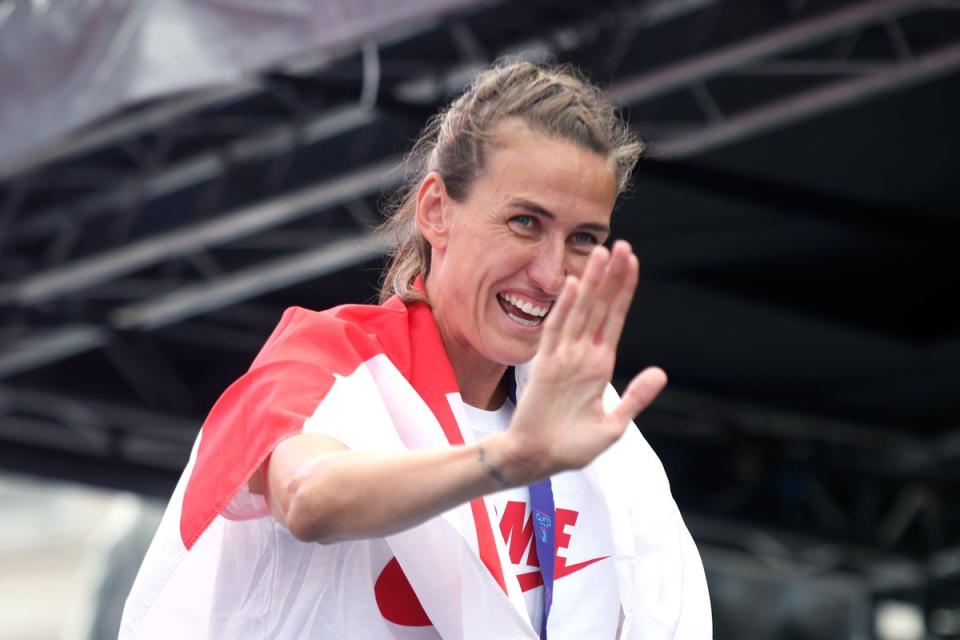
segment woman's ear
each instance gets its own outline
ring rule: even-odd
[[[433,170],[425,176],[418,189],[416,201],[415,223],[418,230],[428,242],[434,250],[443,249],[446,245],[449,233],[449,199],[441,176]]]

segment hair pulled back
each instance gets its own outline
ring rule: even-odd
[[[407,159],[406,180],[388,210],[389,217],[380,229],[396,236],[397,243],[381,287],[380,302],[397,293],[406,303],[424,299],[423,294],[413,287],[416,277],[429,273],[431,247],[415,226],[416,197],[420,184],[429,172],[435,171],[442,177],[447,193],[459,203],[466,199],[472,186],[484,168],[485,157],[495,129],[504,120],[517,117],[533,130],[548,136],[571,142],[608,158],[616,175],[619,195],[627,186],[643,145],[602,92],[570,66],[550,66],[521,61],[501,60],[479,74],[462,95],[428,121]]]

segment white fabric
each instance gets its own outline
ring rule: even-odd
[[[613,550],[608,520],[600,499],[580,472],[564,472],[551,478],[556,510],[557,553],[568,572],[556,571],[553,603],[548,623],[548,638],[614,638],[619,623],[620,603],[616,574],[611,557]],[[533,529],[529,488],[523,487],[506,490],[489,495],[497,515],[501,533],[512,553],[509,536],[520,536]],[[465,406],[476,439],[508,429],[515,407],[508,399],[498,411],[488,411]],[[524,591],[527,607],[533,627],[539,630],[543,611],[543,586]],[[530,552],[534,545],[532,538],[524,538],[524,552],[517,562],[516,554],[510,553],[515,577],[539,570],[528,565]],[[603,559],[583,567],[577,566],[596,558]],[[519,513],[523,519],[517,523]]]
[[[514,405],[507,399],[500,409],[493,411],[488,411],[463,404],[475,440],[479,441],[493,433],[505,431],[508,427],[514,411]],[[530,493],[528,487],[515,487],[491,494],[487,498],[492,504],[496,517],[494,521],[503,529],[505,512],[510,502],[524,504],[523,525],[530,519]],[[542,587],[529,590],[523,593],[528,616],[533,629],[540,629],[543,611],[543,602]],[[523,562],[519,563],[511,562],[514,576],[533,570]],[[510,540],[504,536],[504,543],[509,546]],[[525,560],[528,552],[524,552]]]
[[[409,530],[381,539],[324,545],[300,543],[268,516],[243,521],[218,517],[188,553],[177,530],[184,480],[180,482],[128,600],[121,626],[120,639],[273,638],[453,639],[537,639],[518,581],[507,580],[508,594],[504,594],[478,557],[476,535],[469,506],[464,504]],[[577,503],[581,518],[604,521],[610,557],[556,582],[556,607],[550,618],[550,639],[610,637],[610,614],[599,613],[600,635],[575,630],[581,613],[575,596],[560,604],[579,577],[608,585],[622,617],[619,637],[631,640],[677,638],[703,640],[711,637],[710,606],[700,559],[674,503],[660,462],[632,424],[623,438],[567,485],[567,474],[558,475],[554,490],[558,505]],[[326,432],[356,450],[398,451],[407,448],[449,446],[433,414],[385,355],[373,357],[349,376],[339,378],[303,430]],[[374,584],[390,557],[395,557],[435,628],[403,626],[385,620],[375,599]],[[475,440],[458,393],[447,396],[466,443]],[[255,515],[263,506],[242,491],[229,506],[232,515]],[[571,563],[598,551],[580,548],[579,519],[566,554]],[[494,535],[503,568],[511,566],[508,549],[500,535]],[[499,524],[494,500],[486,500],[491,522]],[[518,368],[518,393],[522,394],[524,368]],[[607,401],[617,400],[611,387]]]

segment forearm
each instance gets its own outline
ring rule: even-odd
[[[505,488],[504,483],[512,470],[506,458],[503,434],[496,434],[482,443],[434,450],[417,450],[382,453],[343,450],[315,457],[298,465],[295,472],[271,466],[271,507],[278,518],[301,540],[328,542],[384,536],[409,528],[475,497]],[[280,487],[278,478],[285,475],[289,479]]]

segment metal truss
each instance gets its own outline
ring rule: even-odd
[[[132,407],[119,406],[106,402],[66,397],[62,394],[0,386],[0,435],[5,441],[60,450],[101,460],[117,460],[174,472],[183,468],[198,430],[198,425],[194,421]]]
[[[279,289],[330,273],[334,273],[384,254],[393,246],[389,238],[378,234],[363,232],[359,234],[332,241],[328,239],[314,249],[267,261],[195,284],[182,285],[172,292],[116,308],[107,317],[106,322],[97,325],[83,324],[68,325],[20,339],[17,344],[0,353],[0,379],[107,345],[110,341],[112,332],[118,330],[153,330]]]
[[[466,63],[444,71],[427,95],[414,90],[436,74],[436,65],[423,65],[421,75],[389,86],[383,76],[382,45],[365,45],[358,53],[296,66],[263,82],[163,103],[81,135],[62,150],[65,157],[119,149],[123,161],[101,168],[63,166],[26,164],[37,172],[11,176],[5,200],[0,200],[0,243],[9,257],[0,259],[0,272],[7,275],[0,283],[0,308],[30,310],[72,301],[96,300],[108,285],[112,292],[139,290],[135,302],[95,314],[94,322],[76,322],[47,330],[15,331],[16,343],[0,351],[0,377],[7,377],[108,344],[115,329],[154,329],[194,315],[361,262],[390,248],[384,239],[368,235],[366,229],[378,218],[369,212],[349,240],[317,237],[312,250],[253,265],[235,274],[223,274],[214,252],[226,245],[255,245],[286,225],[337,207],[362,209],[361,199],[375,196],[399,184],[403,167],[400,157],[377,159],[315,184],[285,184],[292,156],[327,153],[335,139],[351,138],[354,148],[392,116],[377,105],[379,97],[387,103],[427,103],[429,110],[461,86],[488,55],[472,30],[461,20],[451,34]],[[218,211],[206,220],[132,241],[123,238],[138,220],[152,214],[147,207],[172,195],[195,192],[199,206],[216,212],[225,180],[236,170],[267,163],[279,193],[233,210]],[[615,25],[614,17],[623,17],[634,29],[651,26],[712,4],[714,0],[655,2],[597,19]],[[22,209],[31,193],[50,188],[79,188],[85,195],[33,211]],[[106,219],[115,233],[103,249],[86,255],[78,253],[85,227]],[[145,271],[180,261],[200,273],[202,285],[183,277],[175,291],[164,291],[167,279]],[[348,100],[309,88],[343,67],[353,69],[347,76],[356,93]],[[274,104],[270,117],[235,115],[237,105],[262,93]],[[585,35],[564,27],[551,34],[551,41],[574,49]],[[178,144],[211,137],[196,153],[179,153]],[[528,50],[529,42],[503,45]]]
[[[66,297],[76,301],[94,300],[107,289],[114,295],[118,289],[132,292],[133,301],[113,307],[94,320],[16,334],[9,347],[0,351],[0,377],[5,377],[109,344],[116,330],[143,330],[154,329],[271,291],[358,264],[389,250],[389,243],[369,230],[376,221],[362,201],[396,185],[400,181],[399,160],[389,158],[330,179],[319,182],[165,233],[155,234],[87,257],[71,260],[0,287],[0,306],[24,309],[59,303]],[[339,207],[351,212],[352,230],[296,231],[294,242],[286,242],[278,258],[255,261],[240,268],[226,268],[210,251],[229,244],[249,249],[242,241],[304,219],[322,219]],[[197,178],[196,168],[207,164],[202,157],[173,168],[153,179],[168,186],[172,173],[189,182]],[[188,272],[171,279],[151,268],[178,261],[189,265]],[[310,125],[314,134],[344,125],[336,114]],[[257,147],[262,152],[262,136],[237,144],[242,148]],[[24,230],[28,235],[46,222],[43,214]],[[94,197],[96,199],[123,197],[123,189]],[[105,213],[98,205],[80,210]],[[274,256],[280,247],[273,245],[266,248]]]
[[[746,522],[688,515],[685,519],[699,547],[706,571],[718,598],[714,605],[716,611],[723,611],[726,621],[748,619],[752,631],[756,622],[750,617],[758,598],[770,597],[769,590],[792,591],[795,597],[783,599],[782,622],[788,625],[816,605],[809,599],[826,598],[830,605],[819,612],[817,623],[833,637],[865,639],[874,637],[873,625],[878,606],[886,602],[911,603],[921,612],[932,635],[926,637],[954,638],[958,631],[954,613],[960,603],[958,561],[960,548],[945,549],[925,559],[905,557],[888,551],[864,547],[829,538],[805,535],[770,527],[754,526]],[[823,621],[824,610],[831,610],[834,619]],[[823,637],[812,632],[799,637]]]
[[[960,553],[960,522],[954,498],[959,492],[960,430],[931,440],[879,427],[797,415],[720,398],[667,390],[639,420],[640,429],[660,455],[669,474],[673,492],[701,552],[707,572],[717,572],[726,578],[743,576],[748,584],[789,585],[827,594],[844,601],[861,621],[871,619],[874,605],[885,600],[914,602],[936,628],[950,626],[932,619],[960,606]],[[870,637],[869,628],[858,627],[860,634],[847,637]]]
[[[288,65],[267,79],[224,90],[212,91],[160,103],[82,133],[56,150],[7,169],[0,176],[10,181],[10,190],[0,209],[0,230],[26,240],[56,234],[100,216],[115,215],[118,210],[136,209],[141,203],[214,179],[229,171],[232,165],[283,156],[357,130],[386,116],[375,108],[381,89],[381,48],[390,41],[363,46],[356,54],[323,55],[320,60]],[[388,101],[423,103],[431,108],[465,84],[478,67],[491,60],[477,37],[463,21],[455,23],[450,31],[465,60],[446,68],[421,61],[414,78],[405,78],[389,90]],[[551,33],[545,55],[576,48],[598,24],[628,24],[634,32],[714,4],[717,0],[657,0],[613,14],[605,14],[575,29],[563,28]],[[32,191],[46,189],[49,185],[88,186],[94,193],[64,205],[30,211],[19,221],[21,201]],[[121,149],[131,163],[130,168],[83,171],[70,168],[57,169],[57,162],[111,148]],[[304,84],[329,82],[337,66],[356,67],[356,78],[350,78],[355,94],[345,101],[341,95],[302,89]],[[170,157],[181,138],[214,136],[208,149],[183,157]],[[267,116],[246,117],[241,103],[256,96],[268,96],[273,104]],[[537,45],[529,40],[504,45],[499,54],[512,50],[529,56]],[[218,113],[236,108],[240,104],[239,115]]]
[[[960,526],[954,498],[960,490],[960,431],[952,431],[932,440],[880,427],[803,416],[686,392],[667,391],[641,419],[640,428],[669,466],[678,500],[696,510],[697,505],[711,505],[703,517],[752,522],[756,526],[783,530],[870,551],[867,555],[846,553],[835,558],[838,567],[853,563],[859,571],[875,566],[882,555],[890,567],[899,563],[915,568],[911,574],[882,573],[868,578],[875,589],[907,588],[935,575],[939,579],[960,577],[960,564],[944,565],[942,554],[960,539]],[[719,459],[714,451],[727,452]]]
[[[849,106],[892,91],[901,90],[960,70],[960,37],[931,45],[923,32],[912,38],[911,31],[924,19],[958,21],[956,6],[936,0],[882,0],[858,3],[836,11],[802,21],[716,51],[709,51],[636,77],[620,79],[608,92],[612,99],[635,108],[667,96],[687,95],[699,113],[695,120],[674,120],[633,123],[652,139],[651,155],[666,159],[680,159],[695,156],[831,110]],[[769,84],[777,80],[777,95],[759,104],[727,106],[724,100],[732,95],[723,82],[738,77]],[[857,55],[857,45],[868,39],[879,42],[886,51],[882,57]],[[792,86],[783,80],[804,80]]]
[[[264,200],[206,221],[138,241],[29,276],[9,287],[0,288],[0,304],[28,305],[41,303],[117,279],[160,262],[192,255],[296,220],[362,198],[375,195],[400,183],[400,159],[389,159],[346,175],[319,182],[292,193]]]
[[[464,62],[423,72],[420,77],[393,84],[386,82],[384,52],[372,44],[339,63],[355,67],[355,94],[348,101],[302,88],[305,73],[331,73],[330,60],[298,69],[299,77],[268,80],[266,88],[280,115],[203,117],[196,110],[232,105],[249,97],[253,87],[193,97],[151,110],[121,125],[107,125],[68,148],[68,152],[87,151],[115,143],[135,170],[69,168],[12,177],[0,207],[0,239],[8,255],[0,260],[0,307],[28,310],[99,295],[107,284],[130,290],[130,280],[159,265],[186,261],[195,275],[169,287],[152,287],[156,274],[140,277],[140,286],[150,293],[90,317],[90,321],[16,334],[18,344],[0,349],[0,377],[13,375],[108,343],[111,330],[155,328],[366,260],[389,245],[382,239],[369,236],[362,224],[345,240],[334,235],[316,239],[316,248],[227,273],[212,252],[243,239],[254,242],[286,224],[377,194],[401,181],[401,161],[394,156],[359,164],[335,178],[312,184],[283,184],[292,157],[312,149],[329,149],[330,140],[348,135],[356,149],[378,124],[391,118],[377,102],[434,105],[459,86],[488,51],[517,50],[572,55],[607,29],[613,37],[600,65],[610,71],[627,69],[631,39],[663,22],[712,5],[712,1],[650,3],[558,27],[536,40],[486,45],[464,20],[452,31]],[[785,27],[632,76],[628,73],[608,89],[610,97],[636,108],[679,93],[688,95],[700,111],[696,122],[635,123],[651,137],[653,153],[664,158],[683,158],[740,141],[772,128],[950,72],[960,66],[960,47],[955,43],[915,46],[909,30],[923,14],[958,16],[951,4],[929,0],[884,0],[855,3],[836,11],[790,21]],[[198,205],[216,212],[205,221],[131,241],[123,237],[151,202],[195,188]],[[283,188],[277,194],[238,208],[217,211],[225,177],[235,168],[265,162]],[[762,80],[816,76],[814,86],[786,92],[763,103],[730,109],[724,102],[723,80],[736,76]],[[51,179],[54,185],[85,189],[90,194],[27,214],[19,208],[36,183]],[[101,217],[112,218],[116,237],[105,248],[88,255],[74,255],[84,226]],[[856,57],[857,42],[878,36],[886,40],[890,56],[880,59]],[[221,144],[201,146],[199,153],[179,153],[176,145],[183,139],[210,137]]]
[[[848,638],[872,638],[871,628],[877,606],[884,602],[910,602],[923,613],[932,637],[954,638],[960,629],[954,616],[960,602],[960,547],[951,547],[918,559],[887,550],[866,547],[828,537],[804,535],[774,527],[753,525],[740,521],[687,514],[685,519],[698,545],[709,578],[726,582],[742,578],[743,584],[727,593],[740,593],[750,599],[750,587],[802,589],[806,595],[824,594],[830,598],[834,607],[840,602],[845,604]],[[753,603],[714,602],[714,607],[726,609],[727,616],[747,613]],[[746,611],[729,611],[741,607]],[[831,626],[831,632],[840,632]]]

